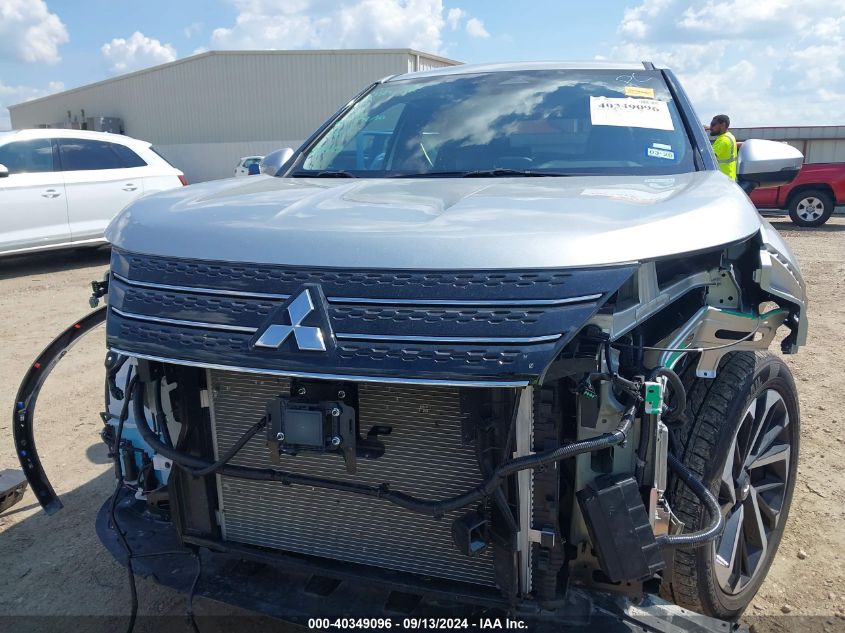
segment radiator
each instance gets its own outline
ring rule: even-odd
[[[452,543],[451,525],[458,512],[437,519],[405,510],[386,501],[353,494],[264,481],[253,481],[217,476],[221,526],[224,540],[481,585],[494,586],[493,561],[489,549],[473,559],[460,554]],[[389,483],[392,489],[426,499],[447,498],[476,486],[481,479],[473,447],[461,445],[461,416],[458,388],[364,383],[360,384],[358,419],[365,430],[376,424],[392,426],[392,433],[381,437],[387,451],[380,459],[359,459],[357,475],[348,475],[342,457],[331,454],[282,455],[281,470],[371,485]],[[246,430],[264,415],[266,402],[278,394],[289,393],[290,381],[279,377],[209,370],[210,400],[216,457],[225,452]],[[259,433],[233,458],[232,464],[265,468],[272,467],[264,435]]]

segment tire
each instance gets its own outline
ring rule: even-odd
[[[740,616],[759,589],[776,554],[789,511],[797,472],[800,426],[798,398],[792,374],[781,359],[769,353],[734,352],[723,357],[716,379],[696,379],[693,362],[683,374],[688,388],[687,417],[681,429],[674,431],[676,448],[684,464],[697,475],[719,500],[726,522],[722,536],[713,543],[694,549],[677,549],[669,581],[661,585],[661,594],[678,605],[716,618],[734,620]],[[668,482],[670,506],[689,531],[701,529],[708,518],[701,502],[675,477]],[[756,436],[748,431],[755,428],[755,422],[769,430]],[[738,534],[739,539],[731,539],[730,534]],[[774,455],[778,458],[765,465]]]
[[[808,189],[793,195],[790,201],[788,209],[790,219],[797,225],[801,227],[815,227],[823,225],[831,216],[835,207],[834,201],[828,192],[817,189]]]

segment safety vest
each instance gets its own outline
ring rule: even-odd
[[[719,168],[722,172],[736,182],[737,176],[737,142],[732,133],[729,131],[716,137],[713,143],[713,149],[719,164]]]

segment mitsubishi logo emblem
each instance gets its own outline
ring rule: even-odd
[[[296,346],[303,351],[326,351],[326,345],[321,327],[302,325],[303,321],[316,310],[311,290],[306,287],[289,303],[273,315],[272,319],[275,320],[280,314],[287,313],[289,325],[274,323],[269,324],[252,345],[257,347],[277,349],[293,334]]]

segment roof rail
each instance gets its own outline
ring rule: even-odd
[[[648,70],[655,70],[655,67],[653,63],[649,61],[643,61],[642,63],[645,69]]]

